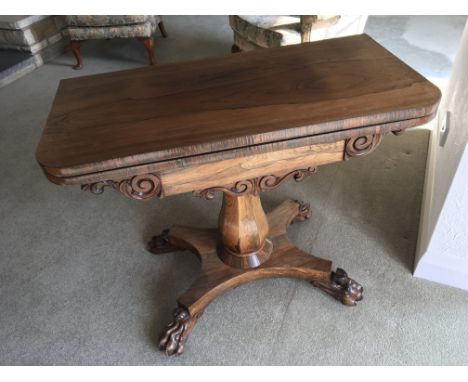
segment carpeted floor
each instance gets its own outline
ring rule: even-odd
[[[35,160],[35,149],[60,79],[142,66],[146,63],[145,51],[136,40],[112,41],[90,41],[82,46],[86,67],[78,73],[71,69],[72,56],[67,54],[0,90],[0,364],[31,365],[93,364],[204,365],[391,365],[468,364],[468,292],[412,278],[411,273],[416,241],[428,140],[427,130],[411,131],[399,137],[387,136],[376,152],[362,159],[321,167],[316,175],[299,184],[291,182],[272,192],[263,194],[264,208],[269,210],[286,198],[310,201],[313,207],[313,219],[290,227],[290,237],[300,248],[331,259],[365,286],[365,298],[356,308],[346,308],[303,281],[286,279],[266,280],[242,286],[220,297],[207,308],[188,341],[185,355],[168,359],[157,350],[157,337],[170,318],[177,296],[185,290],[197,275],[198,263],[192,254],[181,252],[159,256],[150,255],[143,247],[151,235],[172,224],[216,225],[220,197],[210,202],[183,195],[146,203],[131,201],[112,191],[97,197],[76,187],[59,187],[47,181]],[[161,63],[227,54],[231,44],[231,34],[225,17],[201,17],[166,17],[169,39],[157,38],[156,53]],[[390,32],[395,34],[387,46],[397,53],[400,45],[409,49],[402,36],[410,20],[402,18],[371,18],[366,31],[382,41]],[[427,71],[442,54],[426,50]],[[437,74],[451,68],[448,59],[436,67]]]

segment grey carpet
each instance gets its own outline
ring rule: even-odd
[[[387,136],[376,152],[364,158],[322,167],[317,174],[301,183],[290,182],[263,196],[264,208],[269,210],[286,198],[310,201],[313,209],[313,219],[290,227],[290,238],[301,248],[319,256],[330,258],[365,286],[365,299],[355,308],[344,307],[303,281],[287,279],[265,280],[242,286],[220,297],[209,306],[195,328],[181,357],[167,358],[157,350],[157,337],[170,318],[176,299],[196,277],[199,268],[196,258],[188,252],[154,256],[145,251],[144,245],[151,235],[172,224],[216,225],[220,197],[210,202],[183,195],[146,203],[131,201],[110,190],[99,196],[83,192],[77,187],[59,187],[47,181],[35,161],[35,150],[60,78],[143,66],[146,61],[145,52],[136,40],[121,41],[92,41],[83,45],[85,67],[80,73],[71,70],[72,56],[67,54],[0,90],[0,364],[47,365],[89,364],[208,365],[390,365],[468,364],[468,294],[463,291],[413,278],[411,272],[415,249],[428,139],[427,130],[411,131],[399,137]],[[166,17],[169,39],[157,38],[156,53],[161,63],[229,53],[231,35],[224,17]]]

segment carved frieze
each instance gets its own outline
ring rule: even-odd
[[[344,160],[346,160],[352,157],[358,157],[366,155],[372,152],[380,143],[382,139],[382,135],[380,132],[375,134],[365,135],[359,136],[347,139],[345,143]]]
[[[192,195],[210,200],[214,198],[215,192],[220,191],[235,196],[250,194],[257,195],[261,192],[271,190],[277,187],[287,179],[291,177],[297,182],[301,181],[310,175],[314,174],[318,170],[314,167],[310,167],[305,169],[300,169],[280,175],[268,175],[251,179],[238,181],[233,184],[213,187],[193,192]]]
[[[154,197],[161,197],[162,191],[161,183],[158,177],[154,174],[137,175],[131,178],[117,181],[109,180],[86,184],[81,186],[82,190],[91,192],[95,194],[102,194],[105,187],[111,187],[117,190],[127,197],[132,199],[141,200],[145,200]]]

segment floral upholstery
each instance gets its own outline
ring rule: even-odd
[[[75,16],[66,16],[66,32],[72,40],[104,39],[113,38],[151,37],[155,31],[158,24],[161,20],[160,16],[141,16],[131,15],[129,16],[81,15]]]
[[[303,39],[302,33],[303,27],[300,16],[244,16],[234,15],[229,17],[230,25],[234,33],[234,44],[239,48],[246,51],[261,48],[268,48],[301,43]],[[362,33],[368,16],[356,16],[320,15],[313,17],[313,21],[310,27],[310,34],[309,41],[313,41],[336,37]]]
[[[300,43],[300,18],[288,16],[230,16],[230,24],[238,39],[244,39],[252,43],[265,48],[286,45],[298,39]],[[284,25],[289,25],[289,28],[280,28]]]
[[[67,25],[74,26],[112,26],[123,25],[136,24],[143,23],[149,20],[153,16],[141,15],[75,15],[71,16],[65,16],[66,21]]]

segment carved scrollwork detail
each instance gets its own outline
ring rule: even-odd
[[[208,189],[193,191],[192,194],[193,196],[201,198],[208,200],[210,200],[214,199],[215,193],[218,190],[214,188],[210,188]]]
[[[204,198],[211,201],[214,197],[216,191],[220,191],[235,196],[245,195],[247,194],[258,195],[259,192],[265,191],[269,191],[277,187],[287,179],[291,177],[298,182],[313,174],[318,170],[314,167],[308,167],[310,168],[296,170],[282,175],[268,175],[261,177],[238,181],[231,185],[219,186],[193,192],[193,196]]]
[[[128,198],[140,200],[145,200],[156,196],[161,198],[162,190],[161,183],[158,177],[154,174],[145,174],[143,175],[137,175],[131,178],[118,181],[108,180],[82,185],[81,189],[85,191],[89,191],[95,194],[102,194],[105,187],[111,187],[119,191]]]
[[[89,184],[85,184],[80,187],[84,191],[89,191],[94,194],[98,195],[103,193],[105,187],[110,187],[115,188],[114,182],[112,181],[100,181],[102,182],[97,182]]]
[[[382,133],[374,133],[376,134],[364,135],[355,137],[347,139],[345,143],[344,159],[346,160],[352,157],[358,157],[366,155],[372,152],[380,143],[382,139]]]
[[[248,180],[242,180],[235,183],[233,187],[229,190],[231,194],[235,195],[239,195],[253,193],[257,193],[258,183],[260,181],[258,177],[254,179]]]
[[[258,177],[253,179],[244,180],[236,182],[232,185],[224,186],[219,186],[206,189],[202,190],[193,191],[193,196],[199,197],[207,200],[211,200],[215,197],[215,192],[219,191],[221,192],[225,192],[231,195],[238,196],[246,194],[258,194],[257,187]]]
[[[123,194],[129,198],[140,200],[143,200],[151,198],[155,196],[161,196],[161,183],[159,179],[156,175],[152,174],[145,174],[143,175],[137,175],[130,179],[124,180],[119,183],[119,191]]]

